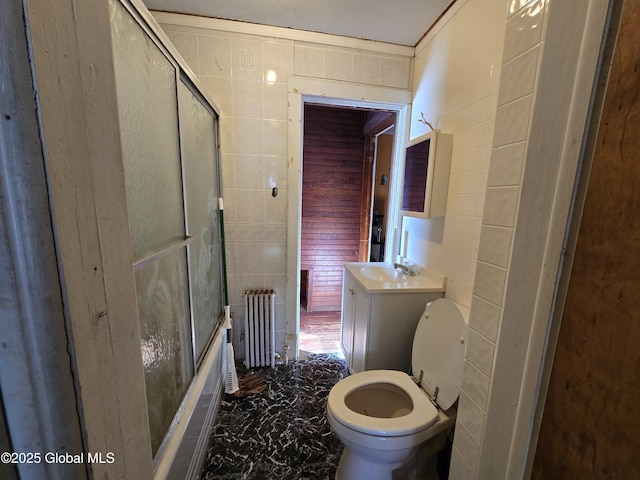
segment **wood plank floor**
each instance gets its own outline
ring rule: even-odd
[[[321,312],[313,312],[311,313],[301,310],[300,317],[300,350],[309,353],[338,353],[342,356],[342,351],[340,347],[340,317],[341,315],[339,311]]]

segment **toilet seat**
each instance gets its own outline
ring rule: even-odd
[[[343,425],[353,430],[368,434],[382,436],[396,436],[409,435],[425,429],[436,422],[438,418],[438,411],[428,398],[427,394],[418,387],[410,376],[404,372],[389,370],[373,370],[361,372],[345,378],[336,384],[330,392],[328,400],[328,409],[335,419]],[[402,416],[390,418],[382,418],[364,415],[354,411],[346,405],[347,395],[356,390],[371,384],[389,384],[398,387],[410,398],[413,408],[408,414]]]
[[[429,396],[434,399],[439,407],[444,411],[452,407],[458,397],[462,382],[466,344],[467,326],[459,309],[449,300],[442,298],[427,304],[425,311],[419,322],[415,332],[412,350],[412,368],[414,378],[420,379],[420,385]]]

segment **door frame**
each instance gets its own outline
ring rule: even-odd
[[[288,133],[288,152],[287,205],[287,274],[285,342],[298,358],[299,349],[300,310],[299,299],[301,282],[300,277],[300,265],[302,174],[303,116],[305,103],[367,108],[395,111],[397,115],[397,133],[394,146],[394,163],[400,164],[392,172],[389,215],[387,219],[387,231],[393,233],[388,251],[394,252],[398,245],[400,180],[402,177],[401,150],[408,137],[411,109],[412,91],[344,83],[298,77],[291,77],[288,82],[288,116],[289,120]]]

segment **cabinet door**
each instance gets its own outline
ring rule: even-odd
[[[404,176],[401,210],[402,215],[407,215],[422,218],[430,218],[438,216],[444,216],[446,209],[452,148],[452,135],[442,133],[438,131],[433,131],[407,142],[404,148],[405,155]]]
[[[352,373],[357,373],[366,370],[367,346],[367,342],[369,326],[370,304],[371,295],[367,293],[356,285],[353,286],[354,292],[353,298],[354,310],[353,345],[351,368]]]
[[[352,362],[353,337],[354,319],[354,308],[355,304],[354,297],[355,293],[354,286],[354,280],[345,271],[343,281],[342,309],[341,330],[341,345],[348,367],[351,368]]]

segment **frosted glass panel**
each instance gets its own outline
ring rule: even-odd
[[[196,351],[196,356],[200,356],[223,310],[223,300],[220,229],[218,207],[218,174],[216,166],[216,120],[191,91],[181,81],[178,87],[185,182],[185,190],[187,209],[187,234],[195,237],[189,248],[189,261],[192,290],[193,311]]]
[[[148,265],[136,272],[136,286],[137,290],[142,352],[153,455],[155,455],[179,407],[194,374],[187,283],[186,249],[181,249]]]
[[[176,71],[174,67],[120,4],[112,1],[111,10],[116,80],[130,228],[132,238],[134,261],[141,260],[184,237],[184,224],[176,93]]]

